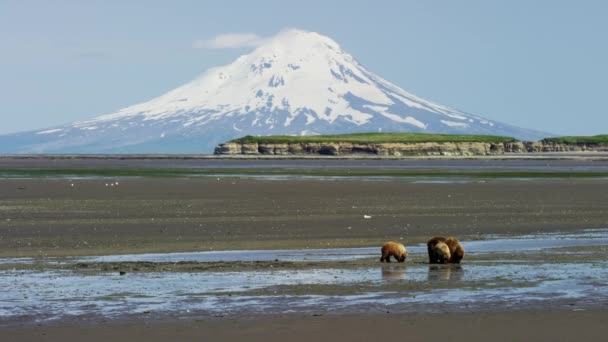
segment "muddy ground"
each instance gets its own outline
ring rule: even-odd
[[[432,341],[441,340],[474,342],[479,341],[570,341],[603,340],[605,335],[605,323],[608,318],[608,310],[584,311],[555,311],[551,312],[535,310],[518,312],[421,314],[347,315],[337,316],[319,315],[315,316],[291,315],[244,319],[219,318],[191,321],[163,321],[107,322],[102,324],[78,320],[59,325],[42,325],[27,328],[7,328],[2,331],[3,337],[10,341],[138,341],[198,340],[221,341],[351,341],[385,341],[394,339],[408,341]]]
[[[388,240],[397,240],[409,245],[423,242],[433,235],[452,235],[473,239],[488,234],[518,234],[608,227],[608,179],[599,178],[581,179],[448,179],[444,181],[405,178],[303,179],[269,179],[230,177],[137,177],[109,178],[97,177],[70,179],[66,177],[40,178],[0,178],[0,257],[37,257],[215,250],[362,247],[378,245]]]

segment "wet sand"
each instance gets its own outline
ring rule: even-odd
[[[172,340],[191,341],[195,340],[216,341],[328,341],[387,341],[391,340],[416,341],[546,341],[584,341],[605,339],[605,323],[608,319],[608,310],[582,311],[548,311],[531,311],[480,313],[469,312],[426,315],[422,314],[342,315],[305,316],[295,315],[240,319],[219,318],[189,321],[100,322],[73,321],[58,325],[42,325],[25,328],[7,328],[2,330],[2,339],[8,341],[168,341]]]
[[[608,227],[608,179],[541,179],[525,180],[509,179],[437,180],[389,178],[324,179],[264,179],[229,177],[155,178],[137,177],[115,178],[0,178],[0,257],[36,257],[223,250],[364,247],[378,245],[388,240],[397,240],[409,244],[421,243],[433,235],[452,235],[472,239],[487,234],[516,234]],[[105,186],[118,181],[118,186]]]

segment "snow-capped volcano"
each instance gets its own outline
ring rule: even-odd
[[[192,81],[150,101],[125,108],[114,113],[67,125],[39,131],[7,135],[0,138],[0,153],[42,153],[63,152],[86,153],[209,153],[219,143],[244,135],[313,134],[391,131],[440,133],[458,133],[508,135],[527,139],[540,137],[537,132],[522,129],[472,115],[419,98],[367,70],[330,38],[313,32],[290,30],[279,33],[249,54],[241,56],[231,64],[211,69]]]

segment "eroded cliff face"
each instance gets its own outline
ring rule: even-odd
[[[562,144],[539,141],[541,142],[519,142],[497,143],[467,142],[443,143],[434,142],[416,143],[371,143],[363,144],[341,143],[289,143],[285,144],[273,143],[244,143],[230,142],[219,145],[215,150],[215,154],[226,155],[332,155],[337,156],[360,155],[395,156],[471,156],[498,155],[508,153],[553,152],[600,151],[608,151],[608,144]]]
[[[537,142],[524,142],[525,147],[527,152],[576,152],[593,151],[604,152],[608,151],[608,144],[604,143],[585,143],[573,144],[557,143],[545,141],[541,141]]]

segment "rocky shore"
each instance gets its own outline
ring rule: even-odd
[[[219,155],[333,155],[337,156],[354,155],[403,156],[473,156],[496,155],[511,153],[558,152],[576,152],[593,151],[604,152],[608,151],[608,144],[596,143],[557,143],[543,140],[541,141],[524,141],[487,143],[483,142],[435,142],[413,143],[366,143],[368,144],[338,142],[334,143],[312,143],[306,142],[284,143],[250,143],[228,142],[216,147],[214,154]]]

